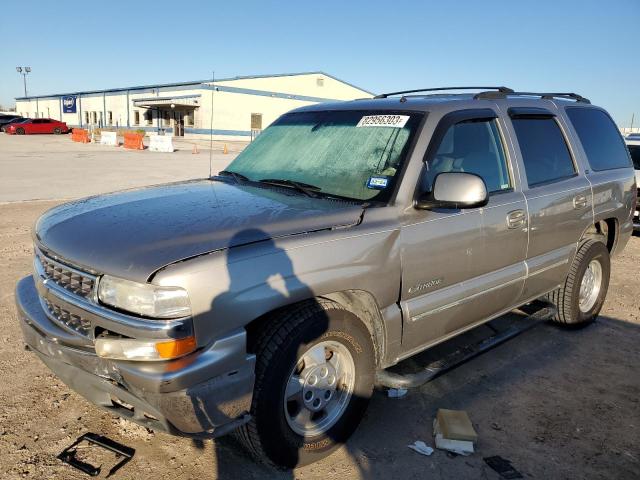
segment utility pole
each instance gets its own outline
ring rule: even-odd
[[[23,75],[24,89],[24,96],[28,98],[27,89],[26,77],[31,71],[31,67],[27,66],[23,67],[16,67],[16,70],[18,73]]]

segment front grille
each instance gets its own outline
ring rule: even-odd
[[[63,308],[53,303],[46,299],[42,299],[42,301],[49,312],[58,322],[64,325],[68,329],[86,337],[89,337],[91,329],[91,324],[89,320],[85,319],[78,315],[74,314]]]
[[[84,273],[53,260],[47,257],[38,250],[36,254],[42,266],[46,278],[51,280],[63,288],[75,294],[86,298],[92,295],[95,284],[95,277]]]

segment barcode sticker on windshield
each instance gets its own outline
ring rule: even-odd
[[[368,116],[363,116],[355,127],[386,127],[403,128],[406,124],[410,117],[411,116],[405,115],[372,115]]]

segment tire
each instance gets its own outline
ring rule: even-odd
[[[580,245],[568,273],[564,286],[548,294],[548,299],[555,304],[558,310],[558,314],[553,320],[560,324],[575,327],[583,327],[594,321],[598,315],[604,303],[608,289],[610,274],[610,257],[606,246],[601,242],[589,240]],[[580,290],[587,271],[591,266],[591,273],[594,277],[594,288],[598,288],[597,295],[595,291],[589,298],[585,298],[581,306]],[[596,274],[599,267],[600,273]]]
[[[24,135],[25,133],[25,132],[24,128],[21,127],[16,129],[16,134],[19,135]]]
[[[53,133],[57,135],[59,135],[63,132],[62,131],[59,127],[57,127],[53,129]]]
[[[326,299],[303,303],[286,311],[273,320],[263,331],[257,342],[256,378],[251,409],[252,420],[237,431],[238,439],[256,459],[282,469],[287,469],[309,464],[324,458],[347,440],[357,427],[365,412],[373,390],[375,362],[375,356],[369,331],[357,317],[337,304]],[[303,418],[305,413],[304,402],[320,402],[329,387],[321,384],[323,372],[328,382],[341,383],[343,387],[335,390],[321,412],[311,413],[311,425],[318,425],[332,418],[334,423],[326,425],[326,429],[305,435],[294,429],[299,427],[297,413]],[[328,375],[322,369],[323,364],[333,368],[331,362],[337,358],[343,360],[344,365],[351,365],[348,355],[353,359],[351,375],[341,376],[340,370],[331,370]],[[294,383],[301,389],[299,394],[287,394],[291,401],[285,402],[286,388],[294,374],[303,380]],[[324,352],[325,362],[316,363],[303,356],[312,352]],[[336,418],[340,403],[349,389],[352,393],[343,403],[341,412]],[[343,386],[350,377],[351,389]],[[315,378],[319,382],[313,387],[308,386]],[[305,400],[310,391],[312,396]]]

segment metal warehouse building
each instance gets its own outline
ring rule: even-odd
[[[299,73],[240,77],[222,79],[153,85],[16,98],[16,110],[20,115],[33,118],[49,118],[61,120],[74,127],[122,128],[152,132],[161,131],[178,136],[193,137],[214,135],[216,139],[241,140],[250,140],[283,113],[298,107],[315,103],[340,100],[346,100],[373,96],[369,92],[322,72]]]

